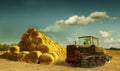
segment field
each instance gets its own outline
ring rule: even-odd
[[[94,68],[88,68],[74,67],[71,66],[66,63],[65,63],[64,59],[66,58],[64,57],[62,57],[58,60],[59,61],[54,64],[50,65],[35,64],[31,64],[23,62],[10,61],[6,59],[0,58],[0,71],[120,71],[120,51],[107,50],[109,51],[105,52],[113,57],[113,59],[112,57],[111,63],[107,63],[103,66],[98,67]]]

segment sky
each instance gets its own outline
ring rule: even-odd
[[[37,29],[51,38],[56,41],[62,44],[62,45],[73,44],[77,37],[82,36],[95,36],[99,38],[100,42],[100,46],[107,47],[105,48],[114,47],[120,48],[120,32],[119,34],[120,28],[119,29],[120,23],[120,0],[0,0],[0,43],[5,43],[9,44],[18,43],[21,39],[22,34],[26,32],[28,28],[35,28]]]

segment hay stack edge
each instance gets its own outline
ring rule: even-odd
[[[11,46],[9,50],[5,52],[2,56],[7,59],[17,61],[23,61],[28,63],[32,63],[47,64],[51,64],[55,62],[60,58],[58,57],[65,56],[66,52],[64,47],[59,44],[59,43],[54,41],[42,33],[33,28],[31,28],[27,30],[27,32],[22,35],[21,40],[17,46]]]

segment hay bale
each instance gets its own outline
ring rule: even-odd
[[[28,29],[27,33],[29,33],[32,38],[39,36],[39,32],[35,29],[33,28],[29,28],[31,29]]]
[[[29,53],[28,51],[24,51],[20,52],[20,53],[18,57],[18,61],[26,61],[26,55],[30,54]]]
[[[55,52],[48,53],[54,57],[54,61],[57,61],[58,57],[59,56],[55,53],[57,52]]]
[[[38,61],[39,57],[43,54],[39,51],[32,51],[27,55],[26,56],[26,62],[31,63],[38,63]]]
[[[11,53],[10,58],[9,56],[9,60],[18,61],[19,53],[20,52],[15,52],[17,53]]]
[[[6,51],[6,52],[2,54],[2,57],[6,59],[10,59],[9,58],[11,55],[10,51]]]
[[[17,52],[11,53],[10,51],[6,51],[2,56],[4,58],[8,59],[9,60],[18,61],[19,52]]]
[[[50,47],[47,45],[45,44],[41,44],[37,46],[37,50],[41,51],[42,53],[46,53],[50,52]]]
[[[37,45],[36,44],[31,42],[31,44],[30,42],[28,46],[27,44],[27,49],[26,50],[30,51],[34,51],[35,50]]]
[[[21,42],[17,45],[20,47],[20,51],[28,51],[29,47],[27,46],[31,44],[30,42],[20,41]]]
[[[35,31],[31,33],[31,37],[33,38],[39,36],[39,32],[37,31]]]
[[[17,53],[5,52],[2,56],[2,57],[7,59],[10,60],[17,61],[18,59],[18,57],[19,53]]]
[[[11,46],[9,50],[10,50],[11,53],[18,53],[20,50],[19,46]]]
[[[43,40],[40,38],[36,38],[38,37],[34,38],[33,38],[32,42],[33,42],[38,45],[43,43]]]
[[[42,64],[52,64],[54,61],[54,57],[48,53],[43,53],[39,58],[39,63]]]
[[[33,28],[29,28],[27,31],[27,33],[31,33],[35,31],[37,31],[37,30]]]
[[[32,39],[29,33],[24,33],[21,39],[25,41],[26,42],[32,41]]]

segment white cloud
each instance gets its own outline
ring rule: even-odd
[[[120,48],[120,39],[118,38],[113,37],[111,32],[101,31],[99,31],[99,33],[103,39],[101,43],[103,44],[105,48],[115,47],[116,48]]]
[[[111,38],[105,39],[104,43],[112,43],[116,41],[112,36]]]
[[[107,14],[106,12],[94,12],[90,14],[90,17],[94,19],[98,19],[105,18],[110,18]]]
[[[90,15],[86,17],[85,16],[81,16],[75,15],[70,17],[66,20],[60,20],[56,21],[57,24],[61,24],[70,25],[77,25],[75,24],[81,25],[88,24],[102,19],[106,19],[115,20],[116,18],[117,17],[112,17],[108,16],[106,12],[99,12],[95,11],[97,12],[90,13]]]
[[[58,32],[63,30],[64,29],[60,26],[58,25],[55,25],[51,26],[47,26],[46,28],[42,29],[40,29],[40,31],[47,32],[47,33],[50,32]]]
[[[120,42],[120,39],[117,39],[117,42]]]
[[[120,39],[116,39],[112,37],[110,38],[108,38],[104,40],[104,45],[105,45],[110,48],[111,47],[120,48]]]
[[[105,41],[103,42],[108,43],[120,43],[120,39],[116,39],[112,37],[110,38],[105,39]]]
[[[75,15],[70,17],[66,20],[60,20],[55,23],[60,24],[71,25],[80,24],[82,25],[87,24],[95,21],[93,20],[95,19],[93,19],[89,17],[81,16],[80,17],[77,15]]]
[[[111,32],[101,31],[99,31],[100,35],[103,37],[109,37],[113,34]]]

